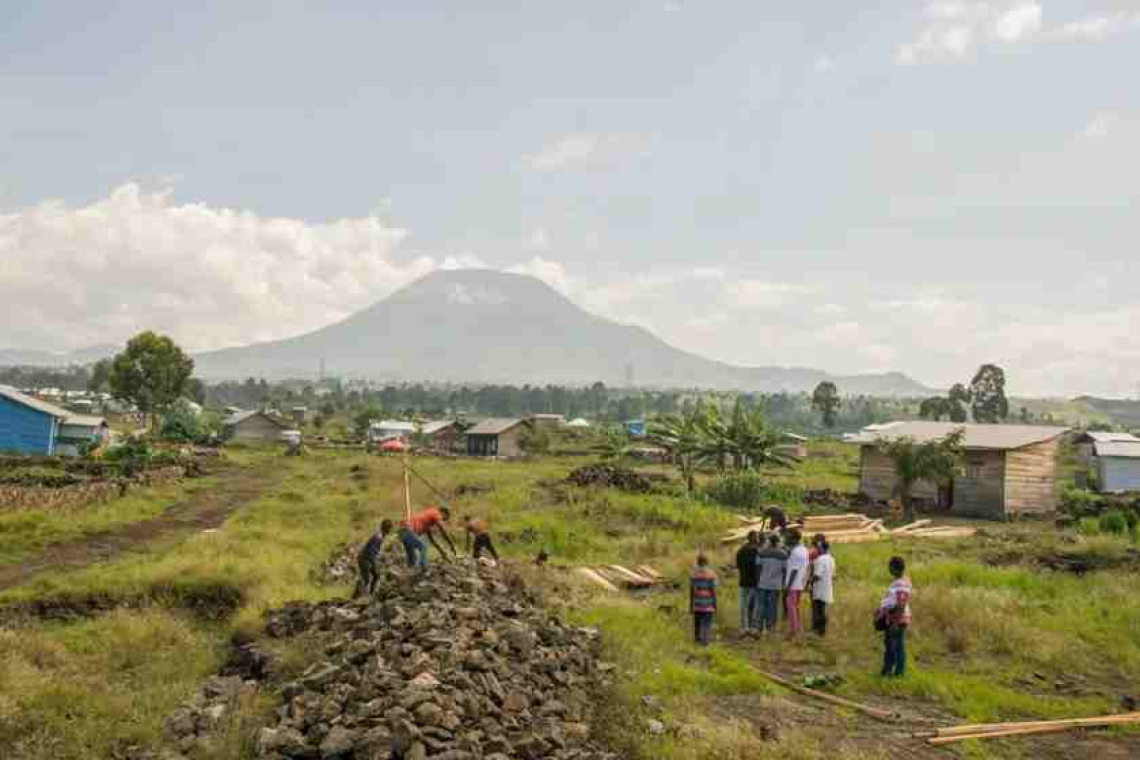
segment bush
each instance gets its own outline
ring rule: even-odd
[[[802,503],[802,489],[794,484],[769,482],[758,472],[748,470],[724,474],[700,489],[700,496],[705,500],[740,509],[753,509],[764,505],[773,504],[792,506]]]
[[[0,474],[0,483],[21,486],[37,486],[51,488],[61,488],[85,482],[83,478],[68,472],[39,466],[30,466],[17,468]]]
[[[1099,531],[1117,535],[1123,535],[1129,533],[1130,527],[1128,518],[1125,514],[1117,510],[1113,510],[1105,513],[1100,516],[1098,523]]]
[[[1096,535],[1100,532],[1100,528],[1098,520],[1092,517],[1085,517],[1080,519],[1077,525],[1077,532],[1087,536]]]
[[[1061,494],[1061,503],[1063,511],[1071,517],[1076,518],[1090,517],[1098,515],[1102,508],[1102,501],[1099,496],[1091,492],[1074,487],[1066,487]]]

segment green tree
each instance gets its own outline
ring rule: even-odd
[[[880,450],[892,461],[898,483],[896,492],[902,502],[905,519],[909,522],[914,520],[916,516],[912,494],[915,486],[920,480],[940,485],[953,480],[959,466],[964,430],[958,430],[944,438],[919,444],[912,438],[906,437],[880,443]]]
[[[734,421],[730,428],[730,434],[734,448],[734,459],[737,464],[737,469],[758,468],[773,465],[792,468],[796,465],[796,458],[779,451],[783,436],[780,431],[770,426],[760,409],[756,409],[741,415],[734,414]]]
[[[371,422],[383,419],[383,410],[378,404],[370,404],[354,416],[353,421],[354,430],[357,436],[363,438],[368,434],[369,429]]]
[[[604,430],[599,441],[595,444],[594,449],[603,460],[610,461],[622,460],[628,457],[633,447],[627,434],[621,428],[611,426]]]
[[[972,401],[972,410],[975,421],[986,423],[997,423],[1009,417],[1009,403],[1005,393],[1005,372],[995,364],[985,364],[978,370],[971,383],[969,394]]]
[[[919,418],[927,420],[939,421],[949,416],[951,403],[947,398],[941,397],[931,397],[922,401],[919,408]]]
[[[112,359],[107,358],[98,360],[92,367],[90,376],[87,385],[87,390],[92,393],[101,393],[108,392],[112,365]]]
[[[971,400],[971,393],[963,384],[959,383],[951,387],[948,397],[947,415],[952,422],[961,423],[967,422],[969,418],[968,407]]]
[[[198,414],[185,399],[180,398],[171,405],[164,415],[159,436],[165,440],[179,442],[195,442],[203,435]]]
[[[827,428],[834,428],[837,422],[839,409],[842,403],[836,385],[829,381],[822,381],[815,389],[812,396],[812,409],[821,414],[823,424]]]
[[[193,371],[194,362],[168,337],[149,331],[138,334],[129,341],[125,350],[113,358],[108,382],[113,396],[117,399],[132,403],[144,414],[161,415],[179,398],[183,395]]]
[[[650,443],[667,451],[682,475],[689,493],[693,493],[695,486],[695,470],[700,460],[700,452],[706,440],[706,434],[700,419],[703,413],[699,404],[678,415],[668,415],[653,420],[648,427],[647,436]]]

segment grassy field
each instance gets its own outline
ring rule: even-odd
[[[844,677],[835,693],[943,722],[1078,716],[1111,712],[1140,678],[1140,582],[1125,539],[1059,533],[1048,524],[985,525],[979,538],[958,541],[858,544],[837,547],[837,598],[828,639],[801,644],[738,642],[732,549],[720,549],[717,538],[736,521],[731,512],[677,495],[630,495],[607,489],[575,489],[558,483],[581,459],[516,463],[423,459],[415,467],[448,494],[462,484],[468,494],[454,500],[455,509],[490,519],[499,549],[553,607],[583,625],[597,625],[622,678],[602,712],[609,737],[633,758],[847,757],[898,756],[880,726],[865,728],[849,714],[811,711],[757,673],[757,665],[793,678],[820,672]],[[126,746],[157,743],[163,718],[219,666],[234,632],[258,636],[264,611],[292,599],[321,599],[348,589],[318,585],[312,572],[340,543],[363,537],[380,518],[399,516],[403,503],[400,463],[353,452],[315,451],[299,459],[259,452],[235,452],[237,465],[275,469],[282,479],[241,507],[219,530],[136,550],[101,564],[65,574],[49,574],[0,594],[0,604],[97,596],[127,599],[145,605],[77,622],[35,622],[0,633],[0,743],[14,759],[105,757]],[[693,647],[683,588],[642,595],[610,595],[580,586],[563,567],[584,563],[648,563],[681,581],[699,548],[711,551],[723,579],[716,645],[704,651]],[[887,683],[876,676],[881,644],[869,624],[872,611],[887,582],[886,561],[895,552],[908,557],[916,591],[910,674]],[[772,475],[805,488],[853,489],[853,454],[836,443],[817,449],[800,471]],[[1040,570],[1032,558],[1056,553],[1094,557],[1123,567],[1079,576]],[[1041,744],[1005,742],[961,749],[972,757],[1032,757]],[[142,519],[172,498],[164,489],[154,489],[151,507],[118,502],[115,519]],[[556,565],[539,572],[526,561],[546,550]],[[201,613],[215,600],[234,613],[217,620]],[[669,727],[661,736],[644,730],[651,717]],[[413,485],[418,504],[434,501],[425,488]],[[931,751],[910,740],[915,757]],[[301,665],[303,653],[283,652]]]

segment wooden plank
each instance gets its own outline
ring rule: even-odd
[[[930,519],[922,519],[894,529],[890,532],[895,535],[904,533],[931,525],[933,521]]]
[[[638,565],[635,569],[645,576],[658,581],[665,579],[662,575],[652,567],[647,565]]]
[[[585,567],[574,568],[574,572],[600,587],[608,591],[619,593],[620,589],[611,583],[591,568]]]
[[[620,565],[609,565],[607,568],[623,578],[628,582],[639,585],[648,586],[653,584],[653,580],[642,576]]]
[[[997,723],[975,724],[969,724],[936,729],[935,735],[940,737],[953,736],[1004,730],[1059,726],[1070,727],[1079,727],[1093,725],[1100,725],[1106,722],[1112,723],[1121,722],[1140,722],[1140,712],[1133,712],[1111,715],[1069,719]]]
[[[867,532],[859,534],[851,534],[829,538],[829,543],[836,544],[858,543],[879,541],[883,539],[885,535],[874,532]]]
[[[1116,720],[1106,718],[1064,721],[1059,721],[1054,725],[1041,725],[1033,727],[1010,728],[979,731],[964,734],[939,736],[927,740],[931,745],[940,746],[962,741],[1016,737],[1020,736],[1062,732],[1079,728],[1102,727],[1140,723],[1140,717],[1130,717]]]
[[[832,704],[860,712],[882,721],[890,721],[895,719],[894,714],[889,711],[872,707],[816,690],[808,689],[772,673],[758,670],[761,675],[788,689],[800,694],[813,697]]]

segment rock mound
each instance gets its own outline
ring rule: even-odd
[[[597,662],[597,631],[568,626],[539,610],[518,583],[508,583],[498,570],[466,562],[432,567],[424,576],[413,576],[391,567],[380,580],[375,599],[311,605],[295,603],[269,615],[267,631],[271,636],[292,636],[307,630],[322,643],[324,656],[282,689],[283,704],[273,725],[262,729],[257,738],[257,757],[279,760],[288,758],[356,760],[388,758],[458,760],[538,760],[612,760],[615,756],[597,747],[590,739],[591,706],[596,690],[605,683],[608,667]]]
[[[572,471],[567,478],[567,482],[580,487],[611,487],[627,492],[644,494],[653,492],[653,486],[649,479],[630,469],[614,465],[600,463],[583,466]]]

